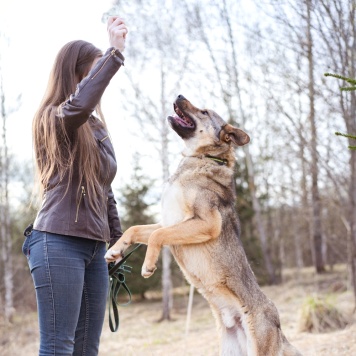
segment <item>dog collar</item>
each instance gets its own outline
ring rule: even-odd
[[[227,159],[223,159],[218,157],[207,155],[204,156],[216,162],[220,165],[227,165],[228,161]]]

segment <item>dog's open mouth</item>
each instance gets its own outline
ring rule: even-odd
[[[190,104],[183,96],[179,96],[173,106],[176,115],[166,117],[171,126],[174,131],[183,139],[188,139],[194,135],[196,130],[196,123],[194,118],[192,118],[190,114],[188,114],[184,108]]]
[[[182,127],[186,128],[190,128],[194,129],[195,128],[195,124],[194,122],[189,116],[185,115],[184,114],[178,107],[175,103],[174,105],[174,110],[177,115],[178,116],[174,116],[173,118],[176,124],[180,125]]]

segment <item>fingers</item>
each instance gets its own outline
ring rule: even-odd
[[[112,25],[114,24],[114,25],[125,24],[125,23],[124,19],[119,17],[120,16],[110,16],[107,21],[107,27],[110,28],[108,27]],[[113,23],[115,22],[115,24]]]
[[[108,18],[107,25],[107,30],[110,31],[116,30],[117,33],[120,34],[122,33],[125,39],[127,32],[128,34],[128,30],[125,23],[124,19],[117,16],[112,16]]]
[[[109,249],[106,253],[104,257],[107,263],[118,261],[122,259],[122,257],[119,251]]]
[[[109,31],[112,36],[121,37],[125,38],[127,33],[128,33],[128,30],[126,26],[127,25],[119,25],[111,28],[109,28]]]

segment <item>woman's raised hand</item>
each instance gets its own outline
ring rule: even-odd
[[[126,36],[128,32],[124,19],[121,18],[117,16],[112,16],[108,18],[107,27],[107,29],[109,37],[109,41],[111,46],[116,48],[117,49],[121,52],[123,52],[125,48],[125,44]]]

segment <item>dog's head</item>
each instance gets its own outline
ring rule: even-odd
[[[249,136],[243,131],[227,123],[214,111],[206,109],[200,109],[194,106],[183,96],[179,95],[174,103],[174,108],[176,115],[167,118],[171,126],[184,141],[188,150],[187,154],[217,154],[227,152],[231,147],[231,145],[242,146],[248,143],[250,140]]]

